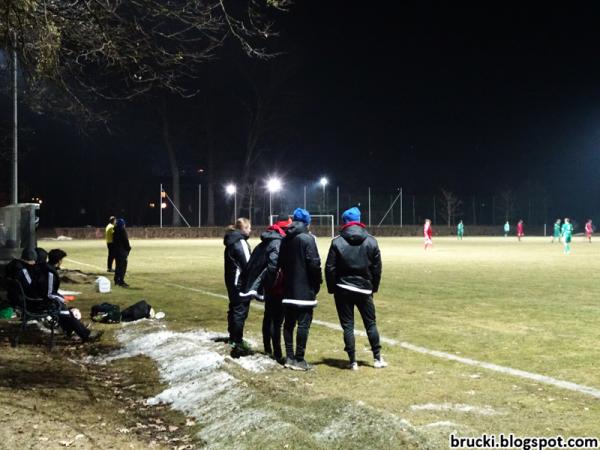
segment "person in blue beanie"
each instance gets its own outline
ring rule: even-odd
[[[365,225],[361,223],[361,214],[358,208],[354,207],[345,211],[342,216],[343,224],[340,235],[333,239],[328,254],[325,271],[328,290],[334,297],[340,323],[344,333],[345,350],[349,357],[349,369],[354,370],[359,370],[355,352],[354,321],[354,306],[358,309],[364,323],[374,359],[374,367],[379,369],[388,366],[381,355],[380,339],[376,323],[376,315],[373,294],[378,291],[380,283],[382,270],[381,254],[376,239],[367,232]]]
[[[125,277],[127,269],[128,260],[128,256],[131,250],[127,232],[125,228],[126,224],[124,218],[117,218],[113,235],[113,250],[115,258],[115,270],[114,281],[117,286],[128,288],[129,286],[125,281]]]
[[[316,296],[319,292],[322,279],[321,262],[315,238],[309,231],[311,217],[309,212],[301,208],[297,208],[292,214],[292,223],[286,228],[286,235],[281,243],[278,261],[278,268],[282,270],[283,278],[284,338],[286,354],[285,367],[295,370],[308,370],[312,367],[305,361],[305,352],[314,308],[317,304]],[[296,347],[294,351],[293,331],[297,324],[296,341]]]

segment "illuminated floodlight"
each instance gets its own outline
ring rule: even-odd
[[[322,177],[319,182],[324,188],[328,183],[328,179],[326,177]]]
[[[228,184],[225,189],[227,194],[230,195],[234,195],[236,192],[236,186],[233,184]]]
[[[161,204],[161,208],[163,209],[167,208],[167,204],[166,202],[162,202]]]
[[[282,183],[281,182],[278,178],[274,177],[271,177],[267,182],[267,188],[270,193],[274,193],[279,191],[282,187]]]

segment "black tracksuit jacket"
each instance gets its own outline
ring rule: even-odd
[[[239,295],[242,285],[242,276],[247,266],[250,256],[250,247],[247,242],[248,237],[243,235],[239,230],[227,231],[224,240],[225,249],[224,252],[224,276],[230,302],[236,302],[245,301]],[[246,298],[249,302],[250,297]]]
[[[381,278],[382,268],[381,255],[376,239],[368,233],[362,224],[354,224],[342,229],[341,234],[332,240],[326,263],[325,273],[328,291],[330,293],[350,291],[368,295],[378,291]]]
[[[261,300],[265,292],[269,293],[269,291],[273,286],[277,277],[278,270],[277,266],[280,247],[283,237],[280,233],[275,230],[267,230],[261,234],[261,243],[256,247],[252,253],[245,270],[242,276],[243,280],[242,285],[242,296],[255,296]]]
[[[322,281],[321,262],[314,236],[308,232],[307,225],[302,222],[293,221],[286,231],[286,236],[282,241],[279,254],[278,267],[283,271],[283,303],[301,306],[312,307],[317,305],[316,296],[319,292]]]
[[[131,249],[126,229],[123,227],[115,227],[113,237],[113,250],[116,257],[127,258]]]

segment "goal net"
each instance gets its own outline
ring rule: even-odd
[[[318,237],[328,237],[335,238],[335,228],[334,215],[311,215],[311,233]],[[269,219],[270,220],[269,224],[272,225],[277,219],[278,215],[271,215]]]

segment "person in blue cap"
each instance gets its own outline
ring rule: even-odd
[[[124,218],[117,218],[113,235],[113,250],[115,258],[115,270],[114,281],[117,286],[124,287],[130,287],[125,281],[125,275],[127,270],[128,256],[131,250],[127,232],[125,228],[126,224]]]
[[[364,323],[374,359],[374,367],[380,369],[388,366],[381,355],[380,339],[376,323],[376,315],[373,294],[378,291],[380,283],[382,270],[381,254],[376,239],[367,232],[365,225],[361,223],[361,214],[358,208],[354,207],[345,211],[342,216],[343,224],[340,235],[333,239],[328,254],[325,270],[328,292],[334,296],[337,312],[344,335],[345,350],[349,357],[349,369],[354,370],[359,370],[355,352],[354,321],[354,306],[358,309]]]
[[[305,361],[305,352],[314,308],[317,304],[316,296],[319,292],[322,279],[321,262],[315,238],[309,231],[311,220],[309,212],[298,207],[292,214],[292,223],[286,228],[286,235],[281,244],[278,261],[278,267],[282,272],[283,279],[284,339],[286,354],[285,367],[295,370],[308,370],[312,367]],[[296,341],[296,347],[294,351],[293,332],[297,324]]]

